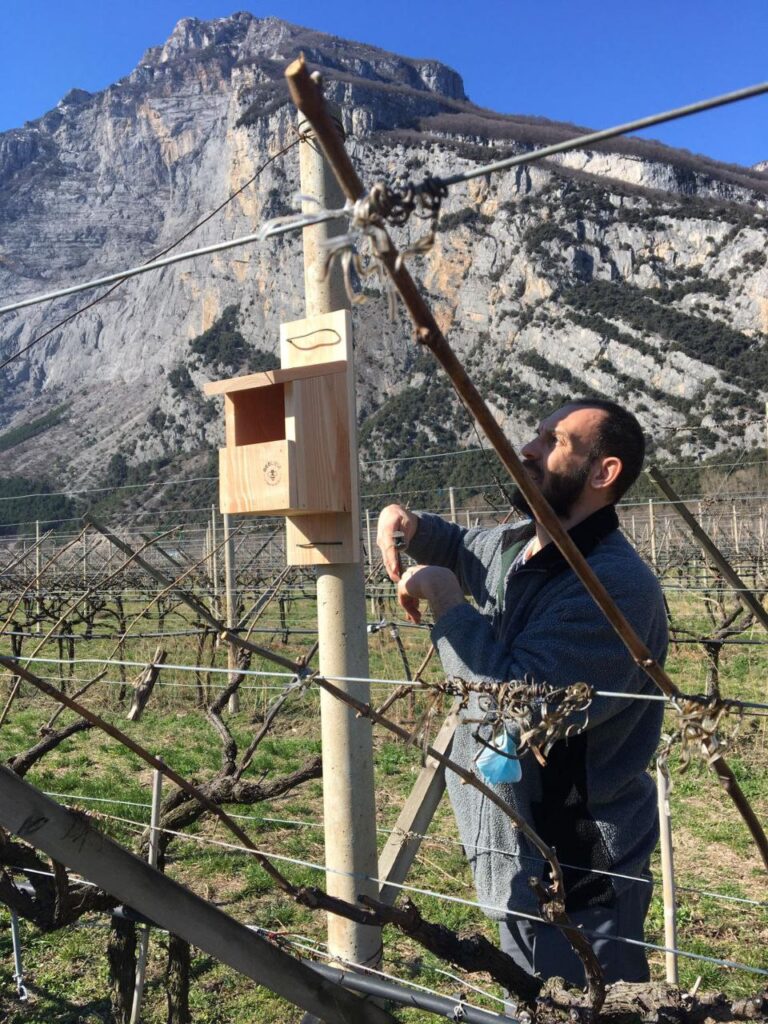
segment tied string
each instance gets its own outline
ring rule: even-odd
[[[411,256],[428,252],[434,244],[442,202],[448,195],[448,188],[440,179],[428,176],[419,185],[410,182],[391,186],[383,181],[376,182],[366,195],[338,210],[322,210],[316,199],[306,196],[294,196],[294,204],[311,203],[317,207],[317,214],[289,214],[265,222],[259,233],[262,238],[281,233],[288,227],[306,227],[329,220],[347,218],[348,231],[326,239],[322,242],[325,256],[320,279],[326,278],[337,261],[341,267],[345,289],[350,303],[361,304],[367,299],[360,284],[372,276],[387,298],[390,320],[395,318],[398,293],[382,262],[382,256],[394,251],[386,228],[405,226],[412,216],[429,222],[428,230],[396,255],[396,268],[400,269]]]
[[[361,228],[372,225],[382,228],[386,225],[401,227],[405,225],[412,215],[430,221],[430,231],[400,256],[400,261],[407,253],[427,250],[433,243],[442,202],[448,196],[448,189],[440,179],[429,176],[419,185],[407,182],[399,188],[380,181],[374,184],[367,195],[354,203],[354,223]]]
[[[429,176],[419,186],[409,182],[398,188],[381,181],[375,182],[366,196],[360,198],[351,205],[349,229],[347,233],[330,239],[325,243],[326,257],[323,273],[327,275],[336,259],[340,262],[347,295],[351,303],[359,304],[366,301],[366,297],[356,285],[355,277],[362,282],[373,275],[387,298],[389,318],[395,320],[398,293],[382,261],[382,256],[393,251],[387,230],[387,226],[404,227],[413,215],[429,222],[429,229],[413,243],[398,253],[395,263],[396,270],[400,269],[409,257],[428,252],[433,246],[442,202],[448,195],[447,187],[438,179]]]

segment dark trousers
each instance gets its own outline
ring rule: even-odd
[[[620,981],[640,982],[649,980],[649,971],[644,947],[611,939],[616,936],[642,942],[644,921],[649,907],[652,893],[650,874],[644,873],[649,883],[632,882],[616,897],[613,905],[592,907],[570,913],[572,922],[583,927],[604,970],[606,983]],[[581,962],[563,933],[556,927],[520,918],[508,918],[500,927],[501,948],[525,971],[545,979],[558,976],[572,986],[585,987],[586,981]]]

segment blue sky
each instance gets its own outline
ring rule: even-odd
[[[598,128],[768,79],[768,0],[644,0],[640,4],[619,0],[482,0],[387,0],[374,15],[371,5],[349,0],[268,0],[247,7],[258,16],[273,15],[343,37],[371,43],[405,55],[438,58],[460,71],[472,101],[499,111],[538,115]],[[219,18],[239,8],[212,0],[132,0],[127,4],[108,0],[10,0],[5,7],[0,44],[0,130],[17,127],[49,110],[72,86],[97,91],[131,71],[147,47],[163,43],[180,17]],[[748,164],[768,159],[768,96],[650,131],[651,137],[729,162]]]

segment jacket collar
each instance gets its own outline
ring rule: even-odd
[[[600,542],[619,527],[619,521],[614,505],[607,505],[592,514],[567,531],[583,556],[588,556]],[[551,542],[530,558],[521,571],[533,570],[554,574],[567,568],[567,563],[555,543]],[[511,545],[531,538],[535,533],[535,525],[532,520],[518,528],[508,531],[502,543],[502,551],[507,550]]]

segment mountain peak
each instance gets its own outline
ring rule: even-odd
[[[456,71],[436,59],[403,57],[371,45],[349,41],[309,28],[298,26],[273,16],[259,18],[247,12],[238,12],[230,16],[206,21],[192,17],[179,20],[165,44],[148,49],[140,63],[144,66],[158,66],[190,58],[209,50],[215,50],[238,64],[250,64],[261,61],[288,62],[303,52],[312,64],[341,73],[383,82],[390,81],[461,101],[466,100],[462,78]]]
[[[167,62],[219,44],[242,42],[252,23],[260,20],[246,12],[238,12],[228,17],[209,20],[202,20],[195,17],[185,17],[178,21],[165,43],[148,49],[142,59],[141,64],[158,64]]]

